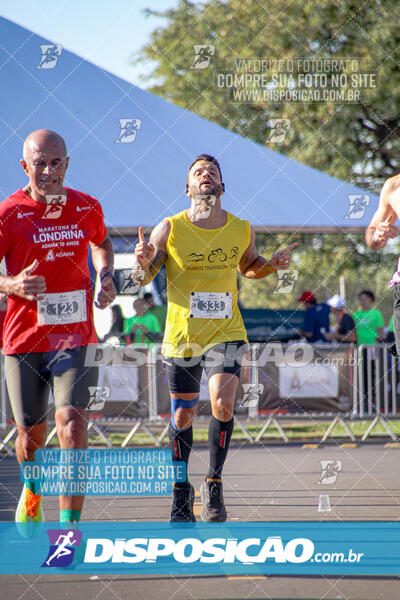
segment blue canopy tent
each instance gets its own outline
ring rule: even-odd
[[[48,41],[5,19],[0,19],[0,143],[2,159],[0,163],[0,199],[6,197],[26,181],[18,163],[24,138],[33,130],[40,128],[54,129],[66,139],[71,159],[65,185],[86,191],[101,200],[107,224],[114,235],[126,236],[135,234],[139,225],[151,228],[164,217],[178,212],[189,204],[184,192],[187,168],[196,155],[205,152],[215,155],[220,161],[227,191],[222,202],[226,209],[250,221],[257,231],[336,231],[341,228],[358,232],[367,225],[377,205],[377,197],[369,194],[369,204],[361,218],[347,218],[349,210],[349,196],[363,196],[365,191],[302,164],[268,148],[250,141],[133,85],[67,50],[55,47],[42,51],[41,44],[55,44],[57,40]],[[48,63],[42,61],[45,51],[49,54]],[[51,52],[55,61],[51,69]]]

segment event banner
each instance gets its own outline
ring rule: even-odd
[[[237,574],[258,575],[262,574],[299,575],[400,575],[400,522],[289,522],[207,523],[179,524],[148,522],[100,522],[80,523],[78,528],[65,528],[59,523],[42,523],[30,532],[33,537],[23,538],[17,524],[3,521],[0,525],[0,573],[36,573],[43,574],[67,572],[99,574],[103,573],[213,575]]]

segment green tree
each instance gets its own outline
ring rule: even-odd
[[[299,273],[291,293],[276,293],[279,278],[275,273],[262,280],[251,280],[240,277],[240,298],[245,307],[286,308],[299,308],[297,299],[304,290],[312,290],[318,301],[325,302],[329,297],[339,293],[339,284],[340,276],[344,276],[347,307],[349,312],[354,312],[358,307],[358,294],[364,289],[371,289],[376,294],[376,307],[383,312],[387,324],[393,308],[393,296],[388,284],[395,267],[400,247],[395,243],[379,253],[366,248],[362,234],[303,234],[299,233],[288,239],[287,234],[258,235],[256,242],[259,252],[267,258],[290,242],[296,241],[300,244],[292,253],[292,261],[291,268]]]
[[[376,191],[384,179],[396,172],[400,148],[399,133],[398,93],[400,80],[400,33],[396,0],[373,0],[361,3],[355,0],[212,0],[202,3],[180,0],[177,8],[158,14],[165,18],[165,26],[154,31],[150,43],[142,49],[138,61],[150,61],[149,90],[183,107],[261,144],[267,144],[293,158],[330,174]],[[234,101],[233,91],[216,91],[215,79],[217,72],[231,71],[237,57],[277,58],[287,60],[299,57],[333,59],[356,57],[364,69],[377,71],[380,83],[356,104],[296,102],[266,102],[260,99],[247,103]],[[268,143],[270,118],[287,118],[291,120],[291,127],[283,145]],[[208,69],[193,69],[193,44],[211,44],[216,47]],[[269,76],[274,72],[270,69],[266,71]]]

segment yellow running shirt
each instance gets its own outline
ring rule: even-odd
[[[168,302],[168,311],[162,352],[165,356],[178,357],[199,356],[212,346],[223,342],[247,340],[246,330],[238,307],[237,270],[240,260],[250,243],[250,223],[227,212],[227,223],[218,229],[204,229],[191,223],[184,211],[170,218],[171,229],[167,244],[168,257],[166,261]]]

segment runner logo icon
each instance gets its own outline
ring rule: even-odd
[[[344,218],[347,219],[360,219],[364,216],[366,209],[370,203],[370,196],[366,194],[359,195],[357,194],[348,194],[349,206],[348,212]]]
[[[49,535],[50,546],[48,554],[44,562],[41,566],[44,567],[67,567],[72,563],[75,551],[76,548],[80,546],[82,538],[82,534],[79,530],[57,529],[47,530],[48,537]]]
[[[272,143],[281,143],[284,141],[287,134],[290,128],[291,120],[289,119],[282,119],[276,118],[278,119],[272,119],[267,123],[270,127],[270,131],[269,136],[266,140]]]
[[[53,69],[57,64],[58,59],[61,55],[62,51],[62,46],[59,44],[40,44],[41,54],[41,59],[39,65],[37,65],[37,69]]]
[[[118,139],[115,141],[118,143],[132,143],[136,138],[136,134],[139,129],[141,129],[141,125],[142,123],[141,119],[134,118],[126,119],[128,118],[119,119],[120,127],[120,133]]]
[[[111,390],[109,386],[102,387],[100,386],[89,386],[89,392],[90,398],[88,406],[87,405],[87,410],[101,410],[104,408],[105,402],[110,396]]]
[[[193,62],[190,68],[193,69],[205,69],[209,66],[211,58],[215,52],[215,45],[193,45],[193,48],[195,55]]]
[[[278,278],[278,284],[273,293],[291,293],[293,289],[294,285],[298,278],[298,270],[277,270]]]
[[[338,473],[342,470],[342,460],[320,460],[321,472],[320,480],[316,483],[327,485],[334,484],[336,481]]]
[[[63,208],[66,204],[67,200],[67,195],[46,195],[46,203],[47,203],[45,211],[41,219],[59,219],[61,216]]]

